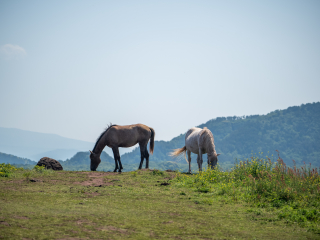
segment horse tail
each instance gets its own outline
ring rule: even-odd
[[[153,154],[154,148],[154,142],[155,132],[153,128],[149,128],[151,131],[150,143],[149,150],[150,153]]]
[[[185,145],[184,147],[177,149],[176,149],[168,155],[171,155],[169,156],[176,157],[182,154],[183,152],[184,154],[184,156],[187,162],[188,162],[187,158],[186,157],[186,152],[187,150]]]

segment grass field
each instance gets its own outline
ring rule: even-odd
[[[56,172],[40,169],[32,170],[16,170],[0,178],[0,239],[170,239],[320,239],[319,233],[308,225],[303,225],[279,216],[278,212],[266,207],[262,207],[254,201],[250,202],[234,195],[221,192],[223,187],[222,183],[213,181],[208,185],[201,183],[200,178],[204,179],[205,174],[188,175],[174,172],[151,170],[143,170],[123,173],[97,172],[78,172],[66,171]],[[318,226],[316,221],[312,226]]]

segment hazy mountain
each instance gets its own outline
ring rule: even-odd
[[[62,162],[61,163],[65,171],[66,170],[83,170],[90,171],[90,163],[89,152],[79,152],[69,160]],[[160,161],[158,162],[154,161],[150,161],[150,168],[153,169],[167,170],[168,169],[179,169],[183,171],[187,171],[188,166],[184,160],[182,163],[177,163],[173,161]],[[113,158],[103,151],[101,155],[101,162],[98,167],[97,171],[113,171],[115,167],[115,162]],[[123,172],[137,170],[139,166],[139,163],[125,161],[121,161],[123,165]],[[195,162],[192,167],[193,170],[197,170]],[[145,167],[145,161],[143,167]]]
[[[87,151],[93,148],[94,143],[71,139],[59,136],[60,135],[52,134],[40,133],[11,128],[4,128],[0,127],[0,152],[12,154],[19,157],[28,158],[32,160],[38,161],[42,157],[51,157],[53,158],[59,156],[59,158],[64,160],[69,157],[70,157],[70,153],[76,154],[76,152],[81,151]]]
[[[21,158],[10,154],[0,153],[0,163],[20,164],[24,164],[25,165],[29,164],[36,165],[36,162],[26,158]]]
[[[61,162],[62,165],[65,170],[90,170],[90,154],[89,150],[84,152],[79,152],[71,158],[63,162]],[[99,170],[101,171],[101,168],[105,165],[106,165],[111,168],[107,170],[109,170],[114,169],[115,163],[114,159],[108,155],[105,151],[103,151],[100,156],[101,162],[99,166]]]
[[[245,159],[249,157],[253,154],[258,154],[263,151],[263,157],[274,155],[274,162],[277,158],[277,149],[281,156],[287,164],[292,165],[292,158],[300,165],[304,162],[309,163],[319,168],[320,162],[320,102],[287,108],[284,110],[277,110],[265,115],[258,115],[242,117],[218,117],[198,126],[202,128],[206,127],[211,130],[214,136],[216,149],[218,153],[222,153],[219,157],[219,162],[222,166],[227,167],[233,164],[236,158]],[[173,168],[186,169],[186,163],[183,157],[176,159],[172,159],[168,154],[174,149],[183,147],[185,143],[184,144],[185,132],[170,141],[155,141],[154,155],[150,155],[150,167],[166,169]],[[67,170],[89,170],[90,162],[89,153],[88,149],[92,149],[93,143],[90,147],[84,145],[84,152],[80,152],[61,164]],[[121,161],[124,167],[124,171],[137,169],[140,161],[140,150],[137,148],[129,153],[121,154]],[[112,152],[110,157],[107,153],[103,152],[101,156],[102,161],[98,169],[101,171],[109,171],[114,169],[114,162]],[[0,147],[4,145],[4,141],[0,139]],[[195,155],[193,157],[193,167],[196,161]],[[107,146],[104,150],[111,150]],[[29,142],[26,136],[24,141]],[[0,132],[1,139],[3,139],[1,131]],[[34,145],[30,144],[28,146],[32,147]],[[75,146],[67,142],[71,146]]]
[[[55,150],[54,150],[37,154],[33,155],[32,158],[35,159],[40,159],[45,156],[48,157],[58,160],[65,160],[71,158],[79,152],[79,150],[73,149],[57,149]]]
[[[0,152],[14,155],[19,157],[26,158],[36,161],[43,157],[48,157],[59,160],[65,160],[74,156],[77,152],[82,151],[88,151],[93,149],[95,143],[72,139],[59,136],[60,135],[34,132],[12,128],[6,128],[0,127]],[[122,148],[120,153],[124,153],[132,150],[132,148]],[[108,154],[113,156],[112,149],[106,147],[105,150]]]

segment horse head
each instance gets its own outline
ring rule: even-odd
[[[218,160],[218,156],[221,154],[218,154],[215,152],[211,154],[208,154],[208,164],[210,165],[211,169],[214,169],[217,164]]]
[[[96,154],[93,152],[89,150],[90,152],[90,161],[91,159],[90,167],[91,171],[96,171],[97,168],[101,161],[100,156],[101,155]]]

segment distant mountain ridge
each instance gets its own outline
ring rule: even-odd
[[[258,154],[262,152],[264,157],[267,155],[270,157],[277,154],[276,150],[280,151],[280,157],[282,157],[287,164],[292,165],[294,159],[297,164],[310,163],[317,166],[320,166],[320,102],[315,103],[311,103],[290,107],[284,110],[277,110],[265,115],[255,115],[243,117],[218,117],[198,126],[201,128],[206,127],[212,131],[217,152],[220,153],[219,160],[219,164],[230,164],[234,163],[235,159],[245,159],[249,157],[253,154]],[[173,149],[180,148],[185,145],[185,133],[184,133],[167,142],[163,141],[155,141],[155,145],[154,154],[150,156],[150,162],[155,161],[177,161],[177,159],[173,159],[168,155]],[[121,158],[122,162],[135,163],[140,162],[140,153],[138,148],[133,151],[122,155]],[[193,163],[197,159],[193,156]],[[274,161],[278,157],[274,156]]]
[[[84,152],[79,152],[71,158],[63,162],[61,162],[62,165],[65,170],[85,170],[90,171],[90,154],[89,150]],[[112,166],[114,169],[115,163],[113,157],[109,156],[104,150],[101,154],[100,159],[101,159],[100,168],[99,170],[101,171],[101,166],[103,166],[108,165],[109,166],[108,170],[111,170]]]
[[[277,160],[276,149],[287,164],[292,165],[294,159],[299,166],[304,163],[309,163],[318,168],[320,164],[320,102],[291,107],[284,110],[277,110],[265,115],[255,115],[243,117],[218,117],[198,126],[201,128],[206,127],[212,131],[217,152],[222,154],[219,157],[219,164],[225,166],[231,166],[234,162],[236,158],[243,160],[249,157],[253,154],[258,154],[263,152],[262,157],[274,155],[273,161]],[[185,133],[174,138],[170,141],[155,141],[154,155],[150,155],[150,166],[169,168],[185,168],[186,163],[183,157],[176,159],[171,158],[169,154],[173,149],[180,148],[184,146]],[[63,167],[67,170],[89,170],[90,163],[89,152],[86,147],[85,152],[78,152],[73,157],[62,163]],[[139,147],[129,153],[121,154],[121,160],[125,171],[137,168],[141,158]],[[101,163],[98,170],[109,171],[114,169],[114,164],[113,155],[103,152],[101,156]],[[196,159],[193,154],[191,163],[195,164]],[[104,150],[111,150],[107,146]],[[206,155],[203,160],[206,161]]]
[[[64,160],[69,159],[74,156],[77,152],[86,151],[92,150],[95,143],[72,139],[53,134],[41,133],[35,132],[12,128],[6,128],[0,127],[0,152],[14,155],[19,157],[26,158],[36,161],[43,157],[48,157],[53,158],[59,160]],[[105,151],[110,155],[112,155],[112,149],[106,147]],[[121,149],[120,152],[126,152],[131,151],[131,147],[126,149]]]
[[[35,161],[31,161],[31,160],[26,158],[22,158],[9,154],[1,153],[0,151],[0,163],[12,164],[16,164],[31,165],[35,165],[36,163]]]
[[[14,155],[20,157],[26,158],[37,161],[42,157],[46,156],[49,157],[56,158],[54,151],[58,150],[62,150],[69,151],[69,153],[64,155],[60,155],[60,157],[65,159],[72,156],[78,152],[91,149],[93,147],[94,143],[71,139],[59,136],[60,135],[34,132],[12,128],[6,128],[0,127],[0,152]]]

